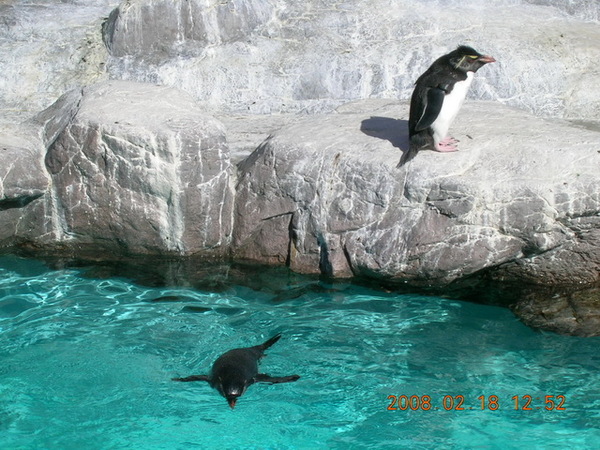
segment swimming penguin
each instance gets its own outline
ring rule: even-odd
[[[485,65],[496,61],[493,57],[480,54],[472,48],[462,45],[455,50],[439,58],[417,79],[411,99],[409,121],[409,132],[410,142],[409,149],[402,156],[398,168],[415,157],[419,150],[428,149],[444,152],[452,152],[457,150],[457,140],[447,135],[448,129],[455,118],[463,103],[476,71]]]
[[[251,347],[234,349],[226,352],[215,361],[209,375],[194,375],[183,378],[175,378],[171,380],[184,382],[197,381],[206,381],[224,397],[232,409],[235,407],[237,400],[246,390],[249,386],[257,382],[278,383],[292,382],[300,379],[299,375],[295,375],[280,377],[272,377],[266,374],[258,373],[258,362],[264,356],[264,351],[270,347],[280,339],[281,334],[277,334],[262,344]]]

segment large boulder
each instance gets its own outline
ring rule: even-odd
[[[406,126],[408,104],[389,101],[366,100],[344,106],[335,114],[308,118],[274,133],[240,166],[235,215],[234,247],[236,256],[262,262],[286,262],[296,271],[344,276],[355,275],[387,279],[446,283],[493,267],[514,279],[523,279],[545,284],[597,282],[600,269],[600,173],[599,133],[559,121],[544,120],[492,102],[467,102],[451,131],[460,141],[460,152],[445,154],[422,150],[412,162],[401,168],[395,167],[407,145]]]
[[[45,162],[51,176],[52,190],[47,213],[51,217],[56,242],[68,247],[113,251],[130,254],[161,253],[188,254],[200,252],[221,253],[228,248],[231,231],[233,196],[231,185],[231,166],[223,127],[217,120],[204,114],[187,95],[172,88],[118,81],[102,83],[85,88],[76,113],[49,146]]]

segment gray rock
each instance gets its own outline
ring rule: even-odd
[[[599,134],[564,122],[543,120],[493,102],[467,102],[451,131],[461,142],[459,152],[451,154],[423,151],[408,167],[395,168],[406,143],[407,104],[373,100],[345,105],[335,114],[308,118],[275,132],[240,167],[235,214],[234,247],[236,256],[262,262],[287,262],[296,271],[342,276],[357,275],[400,281],[447,282],[494,267],[499,275],[545,283],[596,282],[600,268],[600,171]]]
[[[137,0],[123,3],[111,13],[103,28],[103,34],[106,45],[112,55],[118,57],[128,56],[149,58],[152,62],[160,62],[175,56],[195,56],[202,53],[207,47],[231,43],[246,38],[256,27],[265,23],[273,13],[272,1],[266,0],[233,0],[227,1],[211,0]]]
[[[223,128],[218,121],[202,113],[191,99],[182,92],[170,88],[130,82],[106,82],[85,88],[77,112],[49,147],[45,162],[51,176],[52,192],[48,202],[47,215],[51,217],[56,242],[71,248],[87,248],[137,254],[154,253],[189,254],[199,252],[221,253],[228,248],[231,231],[233,192],[231,186],[231,166]]]
[[[43,161],[40,157],[39,149],[26,143],[8,142],[4,139],[0,144],[0,178],[0,211],[24,206],[34,200],[44,195],[48,186],[48,178],[43,165]]]
[[[224,124],[227,131],[227,140],[231,155],[232,164],[237,164],[245,159],[269,136],[274,132],[287,125],[297,122],[299,118],[296,114],[264,115],[251,114],[235,115],[220,113],[214,116]]]
[[[19,122],[48,106],[66,91],[110,78],[148,82],[176,87],[190,93],[197,101],[205,101],[218,111],[263,113],[329,111],[348,101],[363,98],[409,98],[415,80],[435,59],[462,42],[493,55],[500,62],[480,72],[471,89],[471,98],[500,101],[547,117],[594,120],[600,116],[600,91],[591,88],[599,77],[599,2],[592,0],[569,2],[562,0],[510,0],[487,3],[483,9],[481,0],[400,0],[392,4],[387,0],[277,0],[226,1],[206,0],[66,0],[58,2],[54,0],[3,0],[0,4],[0,123],[15,119]],[[100,23],[110,15],[104,27]]]
[[[49,109],[40,113],[24,123],[4,128],[0,131],[0,247],[14,246],[17,242],[30,241],[42,242],[53,237],[47,235],[49,219],[46,213],[46,201],[52,184],[44,163],[45,152],[76,112],[82,94],[78,89],[64,95]]]
[[[119,0],[37,0],[33,2],[17,0],[3,0],[0,4],[0,96],[0,127],[7,123],[16,124],[28,119],[36,113],[52,104],[59,96],[75,88],[107,79],[105,64],[109,54],[102,40],[101,22],[117,4]]]
[[[600,269],[600,162],[598,125],[575,126],[561,121],[546,121],[500,105],[504,103],[547,117],[596,120],[600,111],[600,91],[588,88],[598,80],[599,3],[587,1],[577,7],[558,1],[518,0],[480,7],[479,0],[405,0],[391,8],[387,0],[352,0],[348,2],[269,0],[133,0],[122,3],[100,27],[116,0],[78,0],[75,10],[71,2],[7,0],[0,5],[0,87],[0,247],[35,246],[37,250],[132,254],[223,255],[288,266],[297,271],[342,276],[358,275],[394,282],[443,284],[483,272],[490,279],[576,286],[598,282]],[[422,153],[405,169],[395,167],[406,144],[407,104],[384,100],[369,100],[340,106],[335,113],[309,117],[251,113],[328,112],[354,98],[408,98],[415,80],[434,58],[463,42],[495,56],[499,62],[477,75],[470,98],[493,99],[495,103],[467,103],[452,130],[462,143],[457,154]],[[571,334],[598,335],[597,290],[584,291],[573,290],[554,301],[541,294],[522,300],[513,310],[528,324]],[[190,95],[166,87],[117,81],[80,88],[108,77],[177,86]],[[22,122],[64,92],[68,93],[33,119]],[[237,180],[230,161],[241,162]],[[258,150],[246,157],[270,133]]]
[[[9,136],[3,135],[0,139],[0,247],[6,247],[13,246],[17,241],[29,238],[36,238],[43,234],[42,220],[37,220],[43,218],[43,198],[47,191],[49,183],[49,178],[44,166],[42,148],[35,139],[22,138],[13,134]]]
[[[463,43],[494,56],[499,62],[479,72],[471,90],[471,98],[499,101],[547,117],[594,120],[600,115],[600,93],[591,88],[600,75],[598,66],[600,30],[596,22],[600,9],[597,2],[569,7],[561,0],[550,0],[538,3],[528,0],[489,2],[483,8],[480,0],[350,0],[344,2],[329,0],[263,0],[218,2],[214,0],[128,0],[112,14],[104,33],[112,55],[106,64],[111,78],[152,82],[174,86],[191,93],[199,101],[205,101],[216,109],[236,113],[329,112],[347,101],[366,98],[409,98],[416,79],[435,59]]]

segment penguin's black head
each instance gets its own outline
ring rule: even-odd
[[[447,55],[450,64],[456,69],[465,72],[475,72],[487,63],[491,63],[496,61],[493,57],[481,54],[469,46],[461,45],[455,50]]]
[[[245,392],[248,386],[243,380],[237,380],[234,378],[230,378],[226,379],[220,380],[216,387],[219,392],[227,401],[229,405],[232,409],[235,407],[238,397],[242,396]]]

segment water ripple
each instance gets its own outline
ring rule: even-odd
[[[44,271],[37,263],[0,256],[0,448],[89,448],[89,443],[99,443],[97,448],[146,448],[149,441],[156,448],[213,448],[226,440],[235,448],[367,448],[495,446],[497,442],[531,444],[546,442],[556,446],[587,448],[598,440],[600,360],[597,354],[597,338],[583,339],[534,332],[520,324],[507,309],[413,295],[395,295],[347,285],[323,288],[308,284],[283,286],[277,295],[237,285],[219,293],[180,287],[147,288],[119,278],[89,279],[74,270]],[[301,374],[300,380],[292,384],[251,386],[232,413],[222,398],[205,383],[171,383],[172,376],[207,372],[215,358],[227,349],[257,344],[279,331],[284,337],[268,351],[261,369],[270,374]],[[390,396],[429,396],[438,410],[388,410]],[[546,395],[566,397],[566,410],[545,411]],[[464,397],[466,411],[445,411],[442,399]],[[528,411],[514,409],[514,397],[532,396],[534,409]],[[480,397],[499,396],[499,410],[480,409]]]

